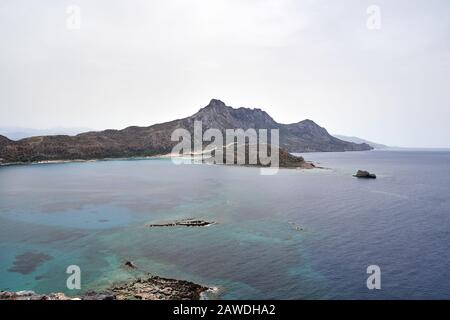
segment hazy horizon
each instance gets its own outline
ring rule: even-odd
[[[107,128],[97,129],[93,128],[71,127],[62,127],[40,128],[9,127],[5,126],[0,127],[0,134],[12,140],[18,140],[34,136],[43,135],[66,135],[73,136],[82,133],[92,131],[100,131],[108,129],[113,129],[120,130],[125,128]],[[437,150],[442,149],[449,150],[450,147],[430,146],[425,147],[419,146],[415,146],[413,147],[409,146],[389,145],[385,146],[393,150],[397,148],[404,149],[418,149],[416,150],[424,149]],[[328,133],[338,138],[346,141],[353,142],[351,138],[366,140],[369,142],[377,144],[386,145],[382,142],[376,141],[372,141],[368,140],[363,137],[359,137],[348,135],[343,135],[339,133],[330,132]],[[344,139],[344,137],[348,138],[350,139]]]
[[[448,88],[450,65],[450,22],[448,18],[450,3],[444,0],[422,1],[363,1],[349,0],[339,3],[325,1],[263,0],[195,0],[187,2],[180,0],[135,0],[132,5],[126,1],[87,0],[54,2],[50,1],[3,0],[0,5],[0,127],[41,129],[64,128],[121,129],[132,125],[145,126],[191,116],[215,97],[233,107],[262,108],[279,123],[292,123],[309,118],[332,133],[353,136],[388,145],[411,147],[450,147],[450,92]],[[74,11],[71,4],[80,9],[79,24],[73,24]],[[374,29],[366,24],[375,17],[379,23]],[[380,12],[377,18],[372,5]]]

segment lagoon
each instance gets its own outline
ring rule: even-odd
[[[372,152],[312,153],[301,155],[329,169],[300,170],[282,169],[275,176],[261,176],[258,168],[205,165],[175,165],[168,159],[126,160],[0,167],[0,290],[33,290],[39,293],[60,292],[77,295],[80,291],[66,289],[66,267],[77,264],[82,272],[81,291],[95,290],[108,287],[111,283],[149,274],[187,280],[221,289],[213,298],[228,299],[389,299],[450,298],[450,286],[447,280],[450,267],[450,151],[370,151]],[[218,223],[204,228],[147,228],[146,223],[196,218]],[[382,290],[368,290],[366,286],[366,267],[374,264],[381,267]],[[358,168],[377,173],[377,180],[360,180],[352,177]],[[139,268],[133,271],[123,266],[125,261],[132,261]]]

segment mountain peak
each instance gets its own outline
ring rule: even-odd
[[[318,126],[318,124],[312,120],[309,119],[305,119],[298,122],[290,124],[292,125],[309,125]]]
[[[6,137],[2,135],[0,135],[0,145],[11,143],[12,141]]]
[[[1,135],[0,136],[0,163],[4,162],[3,161],[3,153],[8,146],[13,144],[15,143],[6,137]]]
[[[215,108],[220,107],[218,108],[222,107],[226,107],[225,103],[222,101],[218,99],[211,99],[211,100],[207,106],[208,107]]]
[[[221,112],[225,111],[228,108],[223,101],[216,99],[211,99],[211,100],[208,105],[204,107],[199,110],[198,114],[203,114],[207,113],[208,114],[212,112],[214,113]]]

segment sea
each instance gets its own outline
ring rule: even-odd
[[[450,299],[450,151],[375,150],[363,152],[323,153],[307,153],[301,155],[323,168],[310,170],[280,169],[276,175],[261,175],[258,168],[219,165],[187,164],[175,165],[169,158],[129,159],[77,163],[20,165],[0,167],[0,289],[9,291],[32,290],[38,293],[61,292],[74,296],[92,290],[101,291],[116,283],[153,275],[190,281],[214,288],[207,298],[214,299]],[[148,227],[147,224],[186,219],[193,218],[216,222],[208,227]],[[68,289],[69,266],[79,266],[81,283],[80,289]],[[360,169],[376,173],[378,179],[359,179],[352,176]],[[379,288],[368,285],[374,265],[378,268],[377,281]],[[134,270],[123,265],[130,260],[138,267]]]

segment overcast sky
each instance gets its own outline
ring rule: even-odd
[[[275,0],[83,0],[64,1],[43,0],[0,0],[0,126],[40,128],[62,127],[121,128],[131,125],[145,126],[191,115],[207,104],[211,98],[217,98],[234,107],[256,107],[264,109],[278,122],[291,123],[308,118],[327,128],[329,132],[355,136],[391,145],[423,147],[450,147],[450,0],[327,1]],[[80,29],[74,12],[66,9],[71,5],[77,5],[81,10]],[[379,7],[381,21],[371,7],[373,3]]]

